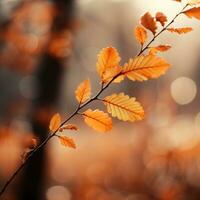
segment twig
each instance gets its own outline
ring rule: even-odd
[[[6,182],[0,191],[0,197],[1,197],[11,183],[24,167],[28,164],[29,160],[47,144],[49,140],[50,140],[54,137],[61,127],[65,124],[72,118],[76,115],[81,113],[79,111],[85,107],[92,102],[96,100],[98,100],[98,98],[102,93],[103,91],[107,89],[114,80],[121,75],[123,74],[120,72],[111,79],[106,85],[102,84],[100,89],[94,97],[93,97],[85,103],[81,105],[79,104],[75,111],[64,121],[61,124],[58,129],[47,137],[41,144],[31,151],[31,152],[27,157],[26,159],[17,169]],[[164,27],[163,28],[162,30],[155,35],[145,47],[142,46],[140,51],[137,56],[141,55],[144,51],[148,49],[149,47],[159,35],[167,29],[184,10],[188,5],[187,3],[186,7],[185,5],[182,10]]]
[[[0,192],[0,197],[1,197],[7,188],[10,184],[15,178],[22,169],[27,165],[29,160],[42,148],[46,145],[48,141],[54,137],[61,127],[65,124],[72,118],[76,115],[77,115],[79,111],[92,102],[98,99],[99,95],[115,80],[120,74],[118,74],[114,77],[113,77],[111,81],[104,86],[101,86],[101,88],[97,94],[85,103],[81,105],[79,104],[77,108],[66,120],[62,122],[58,129],[46,138],[41,144],[31,151],[31,152],[26,159],[17,169],[7,181],[4,185]]]

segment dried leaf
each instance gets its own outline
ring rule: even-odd
[[[102,79],[102,80],[106,79],[104,77],[105,72],[111,68],[114,68],[119,66],[119,63],[121,59],[116,49],[112,47],[108,47],[103,49],[101,49],[103,50],[99,53],[96,66],[97,67],[97,71]]]
[[[153,48],[157,48],[155,49],[162,52],[167,51],[172,47],[169,45],[160,45],[156,47]]]
[[[196,7],[192,8],[183,12],[187,17],[192,18],[194,17],[195,18],[199,20],[200,20],[200,7]]]
[[[124,65],[122,72],[125,75],[131,80],[135,81],[135,80],[139,81],[143,81],[154,78],[158,78],[160,76],[164,74],[169,67],[170,65],[163,59],[154,55],[145,55],[147,56],[142,55],[140,56],[139,56],[134,59],[130,59],[129,62]]]
[[[141,18],[141,23],[146,29],[150,30],[153,34],[154,36],[156,33],[157,27],[154,17],[153,18],[149,12],[145,13]]]
[[[193,29],[190,27],[185,27],[181,28],[168,28],[167,30],[172,33],[184,34],[192,31]]]
[[[61,132],[64,130],[72,130],[77,131],[78,129],[78,127],[76,125],[72,124],[68,124],[66,125],[61,127],[59,130]]]
[[[57,113],[55,114],[54,114],[50,121],[50,123],[49,127],[50,131],[54,132],[57,131],[58,127],[59,128],[61,124],[61,118],[59,114]]]
[[[82,114],[84,118],[84,120],[87,125],[100,132],[104,132],[108,131],[112,129],[112,119],[107,115],[109,114],[105,113],[104,112],[97,109],[93,111],[94,110],[89,109],[87,110]]]
[[[163,52],[167,51],[172,47],[169,45],[160,45],[156,47],[151,47],[149,53],[151,55],[155,55],[158,51]]]
[[[136,99],[132,97],[133,98],[129,98],[129,96],[124,94],[125,93],[121,93],[119,94],[114,94],[110,96],[105,97],[103,100],[106,106],[107,106],[107,110],[112,116],[124,121],[135,121],[142,120],[144,117],[144,111],[140,103],[136,101]]]
[[[79,103],[83,103],[89,99],[91,95],[91,88],[90,81],[88,80],[84,80],[77,88],[75,92],[76,98]]]
[[[102,78],[102,82],[105,83],[109,82],[117,75],[121,72],[121,67],[117,66],[114,67],[110,68],[109,68],[106,70]],[[123,77],[124,78],[120,77],[122,78],[117,77],[113,82],[118,83],[120,82],[125,78]]]
[[[123,75],[119,75],[113,82],[115,83],[119,83],[124,80],[125,76],[122,74]]]
[[[167,19],[166,15],[161,12],[157,12],[156,15],[155,19],[156,17],[156,21],[160,22],[160,23],[163,27],[165,24],[166,21],[167,23]]]
[[[152,47],[150,48],[149,49],[148,55],[153,55],[154,57],[157,53],[159,51],[155,49],[157,48]]]
[[[134,33],[135,33],[135,37],[138,42],[141,43],[142,46],[145,42],[147,38],[147,31],[142,27],[141,26],[137,26]]]
[[[58,136],[59,139],[61,144],[66,147],[74,148],[75,150],[76,146],[76,145],[73,139],[66,136]]]

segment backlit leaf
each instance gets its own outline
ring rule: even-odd
[[[167,51],[172,47],[169,45],[160,45],[156,47],[151,47],[149,53],[151,55],[155,55],[158,51],[163,52]]]
[[[121,59],[116,49],[112,47],[108,47],[103,49],[101,49],[103,50],[99,53],[96,66],[97,67],[97,71],[102,79],[102,80],[106,79],[104,77],[104,74],[107,72],[105,71],[111,69],[109,68],[114,68],[119,66],[119,63]]]
[[[168,28],[167,30],[172,33],[184,34],[192,31],[193,29],[190,27],[185,27],[181,28]]]
[[[90,81],[88,80],[84,80],[77,88],[75,92],[76,98],[79,103],[82,103],[86,101],[90,98],[91,94],[91,88]]]
[[[169,45],[160,45],[156,47],[154,47],[154,48],[159,51],[163,52],[168,50],[172,47]]]
[[[124,94],[125,93],[122,93],[118,94],[114,94],[110,96],[105,97],[103,100],[107,108],[107,110],[112,116],[124,121],[135,121],[142,120],[144,117],[144,111],[140,103],[136,101],[136,99],[132,97],[133,98],[129,98],[129,96]]]
[[[66,147],[74,148],[75,150],[76,146],[76,145],[73,139],[66,136],[58,136],[59,139],[61,144]]]
[[[167,23],[167,17],[165,16],[166,15],[161,12],[157,12],[156,15],[155,19],[156,17],[156,21],[160,22],[160,23],[163,27],[165,24],[166,21]]]
[[[142,46],[145,42],[147,38],[147,32],[143,27],[139,26],[137,26],[134,32],[135,36],[135,37],[140,44],[141,42]]]
[[[200,7],[196,7],[192,8],[183,12],[187,17],[192,18],[194,17],[195,18],[199,20],[200,20]]]
[[[57,113],[54,115],[53,116],[50,121],[49,127],[50,131],[54,132],[57,131],[58,127],[59,128],[61,124],[61,118],[59,114]]]
[[[154,17],[153,18],[149,12],[145,13],[141,18],[141,23],[146,29],[150,30],[153,34],[154,35],[155,35],[157,28],[157,27]]]
[[[110,82],[115,76],[121,72],[121,67],[119,66],[114,66],[116,67],[109,68],[106,70],[102,78],[102,82],[105,83]],[[117,83],[121,82],[124,78],[123,74],[122,76],[120,76],[115,79],[114,80],[113,82]]]
[[[145,55],[147,56],[142,55],[140,56],[139,56],[134,59],[130,59],[129,62],[124,65],[122,72],[125,75],[131,80],[136,81],[134,80],[140,81],[144,81],[150,79],[157,78],[162,75],[166,72],[170,65],[163,59],[154,55]]]
[[[66,125],[61,127],[59,130],[61,132],[64,130],[72,130],[77,131],[78,129],[78,127],[76,125],[72,124],[68,124]]]
[[[106,132],[112,129],[112,119],[107,115],[109,114],[105,113],[104,112],[97,109],[93,111],[94,110],[89,109],[87,110],[82,114],[84,118],[84,120],[87,125],[100,132]]]

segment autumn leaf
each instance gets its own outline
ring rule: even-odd
[[[138,25],[135,29],[134,33],[135,35],[135,37],[140,44],[143,45],[145,42],[147,38],[147,32],[143,27],[139,26]]]
[[[185,27],[181,28],[169,28],[166,30],[172,33],[184,34],[192,31],[193,29],[190,27]]]
[[[63,127],[64,129],[73,130],[77,131],[78,129],[79,128],[75,125],[73,124],[68,124]]]
[[[75,150],[76,146],[76,145],[73,139],[66,136],[63,136],[57,135],[59,139],[61,144],[66,147],[74,148]]]
[[[139,81],[143,81],[154,78],[158,78],[159,76],[164,74],[169,67],[170,65],[163,59],[154,55],[145,55],[147,56],[142,55],[140,56],[138,56],[134,59],[130,59],[129,62],[124,65],[122,72],[125,75],[131,80],[135,81],[135,80]]]
[[[194,17],[195,18],[199,20],[200,20],[200,7],[196,7],[192,8],[183,12],[183,15],[184,13],[187,17],[192,18]]]
[[[150,47],[149,50],[150,48],[149,54],[151,55],[155,55],[158,51],[163,52],[167,51],[172,47],[169,45],[160,45],[156,47]]]
[[[59,130],[61,132],[64,130],[70,130],[77,131],[78,129],[79,128],[75,125],[73,124],[68,124],[66,125],[61,127]]]
[[[183,0],[174,0],[172,1],[180,2]]]
[[[79,103],[83,103],[89,99],[91,95],[91,88],[90,81],[88,80],[84,80],[77,88],[75,92],[76,98]]]
[[[110,82],[115,76],[116,78],[112,81],[115,83],[118,83],[122,81],[124,78],[124,76],[122,75],[117,77],[116,76],[117,75],[121,72],[121,67],[119,66],[114,66],[116,67],[109,68],[106,70],[102,78],[102,82],[105,83],[107,83]]]
[[[124,94],[125,93],[121,93],[119,94],[114,94],[110,96],[105,97],[103,100],[103,101],[107,107],[107,111],[114,117],[116,117],[121,120],[126,121],[135,121],[142,120],[144,117],[144,111],[140,103],[136,101],[136,99],[132,97],[133,98],[129,98],[129,96]]]
[[[58,127],[59,128],[61,124],[61,118],[59,114],[57,113],[54,115],[53,116],[50,121],[49,127],[50,131],[54,132],[57,131]]]
[[[167,23],[167,19],[166,15],[161,12],[157,12],[155,17],[156,19],[156,21],[160,22],[160,23],[163,27],[165,24],[166,21]]]
[[[124,80],[125,76],[122,74],[118,76],[113,82],[115,83],[119,83]],[[120,72],[122,71],[121,69]]]
[[[112,129],[112,119],[107,115],[109,114],[105,113],[104,112],[97,109],[93,111],[94,110],[89,109],[87,110],[83,113],[82,114],[84,118],[84,120],[87,125],[100,132],[106,132]]]
[[[168,51],[171,47],[170,45],[160,45],[156,47],[154,47],[154,48],[159,51],[164,52],[164,51]]]
[[[109,70],[110,68],[114,68],[119,66],[119,63],[121,59],[116,49],[112,47],[108,47],[103,49],[101,49],[103,50],[99,53],[96,66],[97,70],[97,71],[102,79],[102,80],[106,79],[104,77],[104,75],[108,69]]]
[[[146,29],[150,30],[153,34],[154,35],[155,35],[157,28],[157,27],[154,17],[153,18],[149,12],[145,13],[141,18],[141,23]]]

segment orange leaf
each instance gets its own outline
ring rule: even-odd
[[[97,67],[97,71],[102,79],[104,80],[104,76],[105,72],[111,68],[115,68],[115,67],[119,66],[119,63],[121,59],[119,56],[119,55],[116,49],[112,47],[108,47],[103,49],[101,49],[103,50],[99,53],[96,66]]]
[[[73,139],[66,136],[58,136],[59,139],[61,144],[65,146],[66,147],[74,148],[75,150],[76,146],[76,145]]]
[[[157,28],[156,21],[155,23],[154,16],[153,18],[149,12],[145,13],[141,18],[141,23],[146,29],[150,30],[153,34],[154,35],[155,35]]]
[[[172,47],[169,45],[160,45],[156,47],[155,46],[156,50],[163,52],[168,50]]]
[[[59,129],[60,133],[61,132],[64,130],[72,130],[77,131],[78,129],[78,127],[76,125],[72,124],[68,124],[64,126]]]
[[[109,114],[105,113],[104,112],[97,109],[93,111],[94,110],[89,109],[87,110],[82,114],[84,118],[84,120],[87,125],[100,132],[104,132],[108,131],[112,129],[112,119],[107,115]]]
[[[156,21],[160,22],[160,23],[163,27],[165,24],[166,21],[167,23],[167,17],[165,16],[166,15],[161,12],[157,12],[156,15],[155,19],[156,17]]]
[[[75,92],[76,98],[79,103],[82,103],[86,101],[90,98],[91,94],[91,88],[90,81],[88,80],[84,80],[77,88]]]
[[[112,116],[124,121],[135,121],[142,120],[144,117],[144,111],[140,103],[136,101],[136,99],[132,97],[133,98],[129,98],[129,96],[124,94],[125,93],[121,93],[119,94],[114,94],[110,96],[105,97],[103,100],[106,106],[107,106],[107,110]]]
[[[148,55],[156,55],[158,51],[158,50],[155,49],[157,48],[152,47],[150,48],[149,49]]]
[[[117,75],[121,72],[121,67],[117,66],[111,68],[109,68],[106,70],[102,78],[102,82],[105,83],[109,82],[110,81]],[[122,76],[120,76],[113,80],[113,82],[117,83],[121,82],[124,78],[124,76],[120,75]]]
[[[141,26],[137,26],[134,33],[135,33],[135,37],[137,40],[137,41],[141,43],[142,46],[145,42],[147,38],[147,34],[146,30],[142,27]]]
[[[122,72],[125,75],[131,80],[135,81],[135,80],[139,81],[143,81],[154,78],[158,78],[159,76],[164,74],[169,67],[170,65],[163,59],[154,55],[148,55],[146,56],[143,55],[139,56],[134,59],[130,59],[128,63],[125,64],[123,69]]]
[[[151,47],[149,53],[151,55],[155,55],[158,51],[163,52],[167,51],[172,47],[169,45],[160,45],[156,47]]]
[[[49,127],[50,131],[54,132],[57,131],[58,127],[59,128],[61,124],[61,118],[59,114],[57,113],[54,115],[53,116],[50,121]]]
[[[183,12],[187,17],[192,18],[194,17],[195,18],[199,20],[200,20],[200,7],[196,7],[192,8]]]
[[[172,33],[184,34],[192,31],[193,29],[190,27],[186,27],[182,28],[168,28],[167,30]]]

